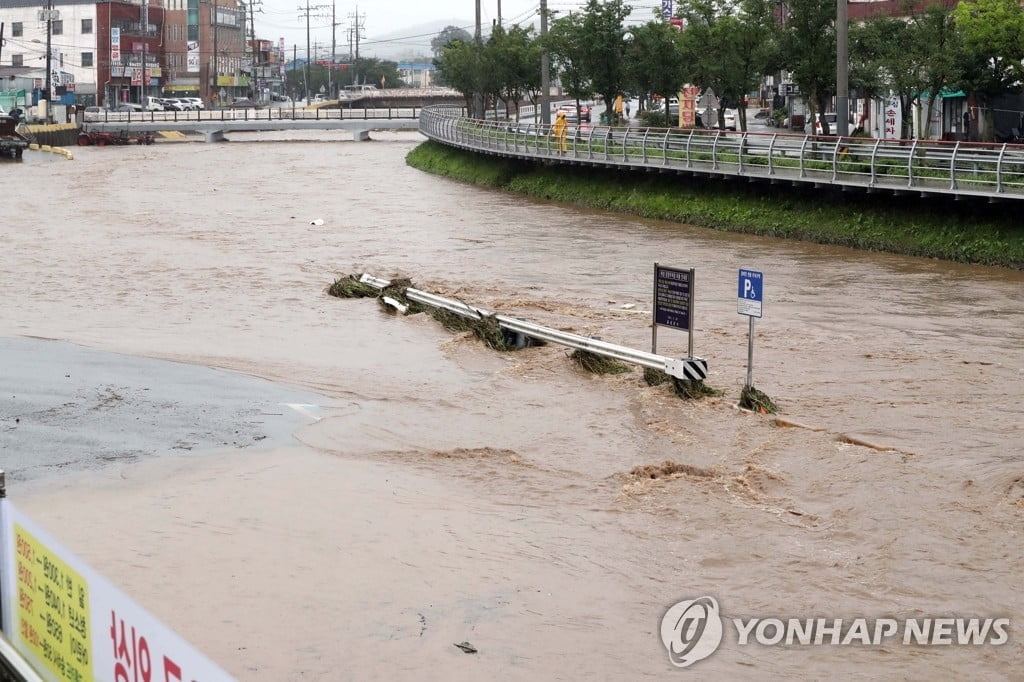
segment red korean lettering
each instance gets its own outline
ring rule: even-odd
[[[176,663],[165,655],[163,656],[164,678],[164,682],[181,682],[182,678],[181,669]]]

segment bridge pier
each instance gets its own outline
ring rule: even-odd
[[[359,130],[353,130],[352,137],[353,141],[366,141],[370,140],[369,130],[365,129]]]
[[[224,130],[203,130],[204,142],[207,143],[220,142],[225,141]]]

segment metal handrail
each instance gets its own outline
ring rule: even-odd
[[[604,165],[611,161],[623,167],[652,168],[769,179],[785,178],[790,181],[903,191],[910,189],[925,193],[1024,199],[1024,145],[845,138],[820,138],[772,132],[765,133],[687,130],[660,128],[617,130],[601,126],[584,129],[581,125],[574,130],[572,155],[563,161]],[[470,149],[494,149],[524,159],[551,156],[546,145],[541,147],[539,138],[550,134],[550,126],[515,124],[515,136],[493,129],[497,126],[510,126],[508,121],[482,121],[465,118],[460,108],[437,105],[421,109],[419,130],[433,140]],[[722,162],[719,155],[736,149],[738,162]],[[463,128],[440,124],[454,118]],[[624,146],[621,155],[610,147],[621,142]],[[635,155],[626,147],[640,145]]]

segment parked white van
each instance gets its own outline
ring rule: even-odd
[[[164,111],[165,108],[161,100],[162,98],[146,96],[142,105],[144,110],[149,111]]]

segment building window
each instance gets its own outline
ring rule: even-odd
[[[19,67],[24,65],[23,60],[23,54],[12,54],[12,66]]]
[[[90,17],[90,19],[81,19],[81,34],[93,34],[93,21]]]
[[[93,52],[82,52],[81,55],[81,67],[93,67]]]
[[[50,22],[51,26],[51,35],[63,35],[63,20],[54,20]]]
[[[11,26],[12,28],[12,37],[19,37],[23,36],[23,22],[13,22]]]

